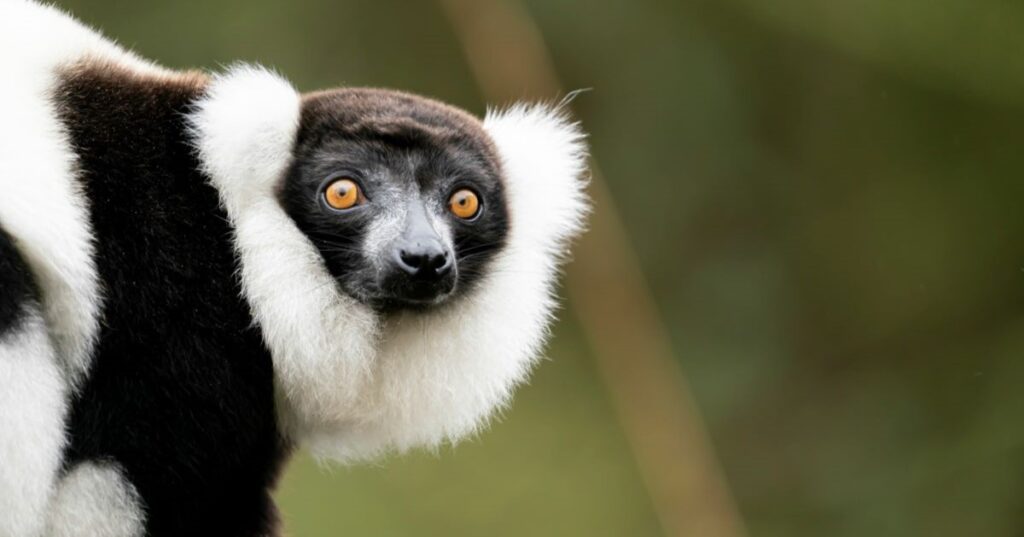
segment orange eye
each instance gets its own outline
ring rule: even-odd
[[[342,210],[351,208],[363,202],[364,198],[357,183],[350,179],[346,178],[341,178],[332,182],[326,189],[324,194],[325,200],[329,206],[335,209]]]
[[[480,202],[477,194],[468,189],[460,189],[453,194],[449,201],[449,208],[454,215],[462,219],[470,219],[474,217],[478,214],[480,206]]]

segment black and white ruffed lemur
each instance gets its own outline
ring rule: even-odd
[[[552,291],[569,241],[579,233],[585,213],[585,148],[580,130],[555,106],[519,104],[480,119],[436,101],[396,91],[350,87],[302,95],[271,71],[242,64],[217,75],[166,70],[126,51],[56,9],[26,0],[0,0],[0,362],[0,537],[271,536],[278,532],[270,490],[291,447],[300,444],[320,456],[347,461],[455,440],[477,430],[525,378],[541,350],[555,303]]]

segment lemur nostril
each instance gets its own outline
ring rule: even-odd
[[[452,270],[453,262],[446,251],[445,254],[436,259],[433,267],[434,271],[437,276],[443,276]]]
[[[430,256],[427,261],[426,266],[432,269],[439,269],[448,262],[447,255],[446,253],[441,253],[441,254]]]
[[[408,272],[413,274],[419,271],[422,267],[424,260],[424,256],[419,254],[413,253],[403,249],[399,253],[400,266]]]

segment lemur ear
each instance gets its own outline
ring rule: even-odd
[[[516,242],[530,248],[542,248],[558,257],[567,242],[581,231],[589,206],[584,192],[589,178],[587,164],[588,154],[584,135],[578,124],[570,119],[563,108],[541,104],[518,103],[504,110],[489,110],[484,120],[484,127],[495,142],[502,160],[513,219],[513,235]]]
[[[291,151],[300,120],[301,98],[297,91],[282,77],[262,67],[242,64],[214,77],[207,87],[204,97],[195,104],[188,120],[203,169],[222,193],[231,191],[231,202],[244,202],[248,198],[245,193],[260,197],[273,187],[291,160]]]

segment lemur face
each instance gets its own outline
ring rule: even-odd
[[[417,96],[376,89],[343,89],[309,95],[304,99],[293,162],[278,193],[284,209],[319,250],[328,269],[345,293],[377,310],[420,309],[439,305],[471,288],[485,272],[486,265],[504,245],[510,224],[497,152],[476,118],[449,106]]]

